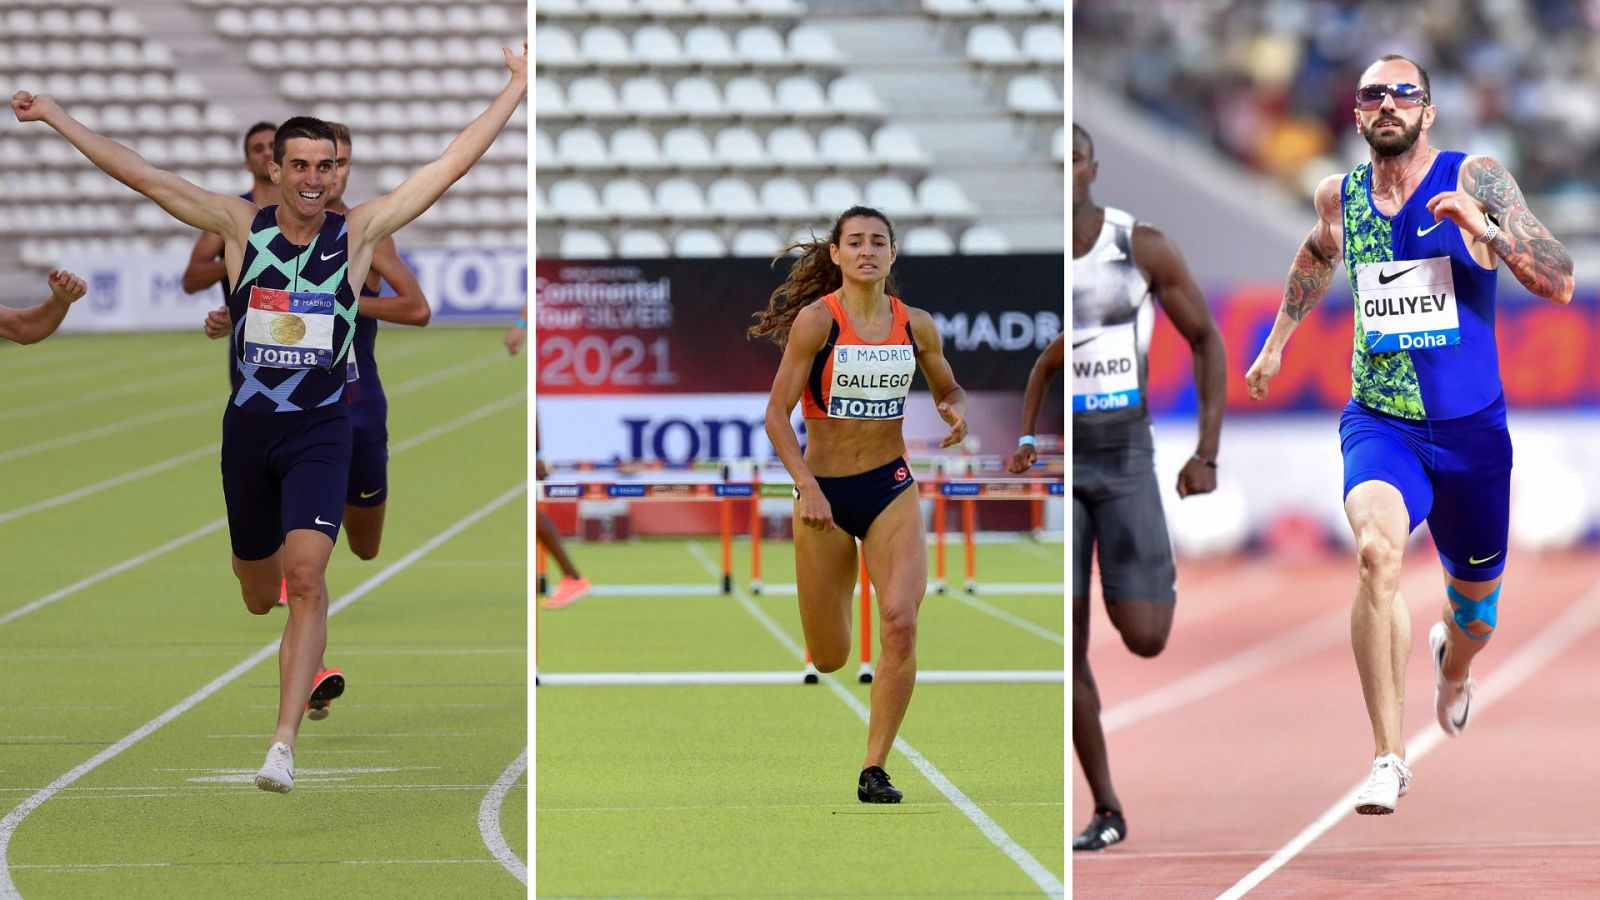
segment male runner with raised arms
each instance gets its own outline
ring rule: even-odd
[[[359,291],[379,243],[426,210],[481,157],[527,95],[526,42],[521,55],[503,51],[511,78],[494,101],[453,140],[439,159],[417,170],[391,193],[358,206],[345,217],[324,209],[336,155],[333,131],[321,120],[299,117],[283,124],[275,135],[272,175],[282,188],[282,203],[261,209],[241,198],[211,193],[154,167],[124,145],[86,129],[48,97],[18,91],[11,104],[20,121],[43,121],[59,132],[102,170],[153,200],[180,221],[223,237],[236,356],[232,395],[224,417],[222,463],[234,567],[248,610],[264,615],[275,607],[281,579],[287,577],[290,611],[279,653],[280,691],[277,726],[256,783],[263,790],[287,792],[293,788],[293,748],[327,636],[328,597],[325,573],[341,520],[350,456],[350,424],[342,397]]]
[[[1226,384],[1225,349],[1211,312],[1178,251],[1163,233],[1120,210],[1096,205],[1089,192],[1098,170],[1089,133],[1074,123],[1072,153],[1073,198],[1072,507],[1074,688],[1072,712],[1074,749],[1095,800],[1094,818],[1073,840],[1073,850],[1101,850],[1128,837],[1123,807],[1111,781],[1097,687],[1087,660],[1091,555],[1098,552],[1103,598],[1109,618],[1129,650],[1142,657],[1154,657],[1164,649],[1171,628],[1176,597],[1174,560],[1155,472],[1153,436],[1145,393],[1155,297],[1193,354],[1199,407],[1199,442],[1178,475],[1178,497],[1214,491]]]
[[[273,159],[273,143],[277,126],[267,122],[258,122],[250,127],[245,134],[243,167],[253,176],[252,188],[239,196],[261,207],[277,202],[280,196],[279,187],[272,181],[269,170]],[[218,235],[203,232],[197,240],[182,278],[184,292],[192,294],[223,281],[226,272],[223,242]],[[223,285],[223,301],[227,300],[227,287]]]
[[[19,344],[32,344],[44,340],[59,328],[72,304],[86,293],[87,285],[81,277],[62,269],[49,271],[47,282],[52,296],[36,306],[21,309],[0,305],[0,338]]]
[[[1359,814],[1390,814],[1411,783],[1401,731],[1405,667],[1411,644],[1409,616],[1397,583],[1407,536],[1426,519],[1444,570],[1446,602],[1429,635],[1436,676],[1436,717],[1447,735],[1457,735],[1467,726],[1474,684],[1468,667],[1496,627],[1497,603],[1507,550],[1511,455],[1494,328],[1496,265],[1503,260],[1527,289],[1560,305],[1570,302],[1574,287],[1572,258],[1529,209],[1512,175],[1493,158],[1431,148],[1427,134],[1436,117],[1425,70],[1405,57],[1388,54],[1365,69],[1355,93],[1355,125],[1371,147],[1371,161],[1321,181],[1314,195],[1318,221],[1296,254],[1275,325],[1246,377],[1252,398],[1266,397],[1289,336],[1328,291],[1336,262],[1343,256],[1354,299],[1353,397],[1341,416],[1345,511],[1358,548],[1358,583],[1351,614],[1352,644],[1373,734],[1375,761],[1354,807]]]

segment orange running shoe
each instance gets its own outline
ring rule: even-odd
[[[591,587],[589,580],[583,577],[574,578],[564,577],[558,585],[554,594],[544,600],[542,605],[548,609],[559,609],[570,605],[583,597],[590,591]]]
[[[280,592],[280,596],[277,602],[278,606],[288,606],[287,591],[287,587],[286,576],[281,585]]]
[[[328,717],[330,703],[343,694],[345,686],[345,681],[342,671],[337,669],[325,669],[318,673],[314,681],[307,708],[307,716],[316,722]]]

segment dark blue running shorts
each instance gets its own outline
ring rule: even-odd
[[[915,484],[907,463],[902,459],[897,459],[871,470],[846,477],[817,477],[818,484],[829,503],[835,523],[846,532],[858,539],[864,539],[869,527],[882,511],[903,491]]]
[[[1395,486],[1403,496],[1411,530],[1426,519],[1444,568],[1453,577],[1467,581],[1489,581],[1501,575],[1507,552],[1512,451],[1502,396],[1480,412],[1454,419],[1408,420],[1378,412],[1351,401],[1341,415],[1340,431],[1344,463],[1344,496],[1362,482],[1376,480]]]
[[[315,529],[337,541],[351,460],[351,429],[347,409],[342,402],[320,408],[296,413],[249,413],[230,406],[224,416],[221,469],[233,555],[244,561],[265,559],[278,551],[290,530]]]
[[[384,504],[387,499],[388,434],[384,415],[371,416],[363,414],[352,407],[352,450],[347,493],[344,502],[355,507],[374,507]]]

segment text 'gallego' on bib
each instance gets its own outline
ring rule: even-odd
[[[1356,268],[1356,302],[1366,338],[1367,352],[1377,353],[1434,348],[1460,344],[1458,305],[1450,256],[1425,259],[1359,264]]]
[[[916,367],[915,349],[908,345],[836,345],[829,378],[828,415],[832,418],[873,419],[895,419],[904,417],[905,401]]]
[[[243,362],[252,365],[289,369],[306,369],[332,366],[334,353],[332,347],[334,324],[335,295],[331,293],[276,290],[252,286],[244,328]]]
[[[1138,373],[1137,348],[1134,324],[1130,323],[1107,327],[1096,332],[1074,329],[1072,370],[1073,380],[1073,412],[1089,412],[1122,409],[1138,406],[1141,401]]]

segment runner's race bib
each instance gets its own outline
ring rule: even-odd
[[[275,290],[252,286],[245,322],[242,361],[247,364],[286,369],[306,369],[332,366],[334,355],[332,345],[335,315],[335,295],[330,293]]]
[[[834,359],[830,374],[828,416],[835,418],[868,419],[903,419],[907,393],[916,369],[915,348],[908,344],[882,345],[840,345],[834,348]]]
[[[1085,329],[1075,329],[1073,333],[1073,409],[1074,413],[1113,410],[1138,406],[1142,400],[1139,385],[1137,350],[1134,322],[1122,325],[1110,326],[1095,332]]]
[[[1449,256],[1428,259],[1359,264],[1356,269],[1356,298],[1369,352],[1376,353],[1435,348],[1460,344],[1460,334],[1456,290]]]

